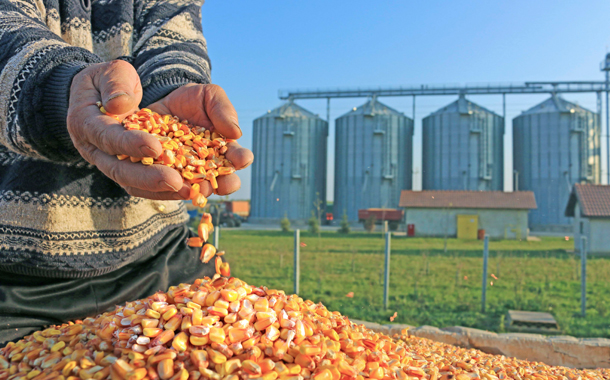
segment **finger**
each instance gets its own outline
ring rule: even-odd
[[[98,169],[121,186],[129,188],[135,188],[151,192],[164,192],[171,191],[178,192],[182,195],[183,199],[187,199],[190,192],[190,187],[184,184],[183,180],[179,173],[175,170],[163,165],[156,165],[146,166],[140,163],[133,163],[128,160],[118,160],[116,157],[109,155],[98,149],[93,149],[90,153],[91,158],[90,162],[94,162]]]
[[[243,169],[249,166],[253,162],[254,158],[253,153],[236,142],[231,142],[227,144],[228,149],[225,156],[228,160],[232,162],[236,169],[239,170]]]
[[[187,200],[188,196],[186,198],[182,196],[182,193],[178,192],[153,192],[140,189],[132,187],[123,187],[131,196],[143,198],[155,200]]]
[[[210,197],[213,193],[213,189],[209,181],[208,182],[207,180],[200,183],[200,193],[206,197],[206,198]]]
[[[142,98],[143,93],[139,77],[135,69],[130,63],[120,60],[116,60],[108,63],[101,68],[99,75],[96,76],[94,81],[101,94],[101,100],[103,105],[109,113],[119,115],[133,112],[138,106]]]
[[[157,102],[145,107],[161,115],[172,114],[172,111],[161,102]]]
[[[82,112],[90,114],[84,120],[82,126],[85,137],[91,143],[106,153],[110,155],[124,154],[133,157],[150,157],[157,158],[162,152],[162,148],[161,144],[157,138],[145,132],[137,130],[127,130],[113,118],[109,116],[101,114],[95,105],[85,107]]]
[[[239,177],[235,174],[231,174],[229,175],[217,177],[218,186],[217,193],[219,195],[226,195],[231,194],[235,192],[240,189],[241,185],[241,181]]]
[[[203,87],[203,95],[204,109],[213,125],[214,130],[228,138],[237,139],[242,136],[242,132],[239,126],[237,113],[224,90],[220,87],[216,85],[207,85]]]

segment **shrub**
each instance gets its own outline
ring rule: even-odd
[[[350,226],[347,215],[344,211],[344,213],[342,219],[340,223],[340,227],[338,231],[339,233],[346,234],[350,233]]]
[[[282,220],[281,218],[280,225],[282,232],[290,232],[290,221],[287,217],[286,214]]]
[[[309,228],[309,232],[311,232],[313,234],[319,234],[320,230],[319,220],[316,217],[313,211],[312,210],[311,216],[308,221]]]

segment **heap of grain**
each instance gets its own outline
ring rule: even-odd
[[[324,306],[281,291],[251,286],[236,278],[223,277],[218,274],[214,277],[172,287],[165,293],[159,292],[145,299],[135,301],[98,316],[50,328],[33,334],[0,350],[0,380],[198,380],[202,379],[219,380],[255,379],[260,380],[346,380],[350,379],[405,380],[500,380],[504,379],[543,380],[610,379],[610,370],[577,370],[491,355],[472,349],[464,349],[402,334],[393,338],[355,325],[339,313],[327,310]]]

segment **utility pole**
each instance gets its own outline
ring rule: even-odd
[[[385,239],[385,261],[384,266],[385,268],[384,288],[384,309],[387,310],[389,302],[389,295],[390,273],[390,264],[391,242],[391,232],[386,230]]]
[[[607,175],[607,184],[610,185],[610,111],[609,102],[610,80],[610,71],[606,70],[606,159],[607,167],[606,165]],[[600,122],[601,124],[601,119]]]
[[[605,82],[606,104],[606,126],[605,124],[606,135],[606,184],[610,185],[610,110],[609,103],[610,81],[610,52],[606,56],[604,61],[602,61],[600,67],[601,71],[605,71],[606,78]],[[601,125],[601,119],[600,122]]]
[[[299,294],[300,276],[300,230],[296,228],[294,235],[294,294]]]
[[[483,269],[482,292],[482,313],[485,313],[486,299],[487,282],[488,272],[488,267],[489,245],[489,236],[485,234],[484,239],[483,264]]]
[[[586,253],[587,246],[586,241],[586,237],[582,236],[581,235],[580,240],[581,271],[581,313],[582,317],[586,317],[586,278],[587,256],[587,251]]]

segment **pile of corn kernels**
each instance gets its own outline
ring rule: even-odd
[[[130,159],[131,162],[140,162],[145,165],[164,165],[174,169],[179,172],[185,182],[191,186],[190,197],[194,206],[202,208],[207,204],[207,199],[200,191],[200,183],[207,180],[211,185],[213,190],[218,189],[217,177],[231,174],[235,172],[235,167],[224,155],[228,149],[227,144],[235,140],[227,139],[222,135],[191,124],[187,121],[171,115],[161,115],[149,109],[144,108],[120,120],[117,116],[108,114],[100,101],[97,105],[102,113],[114,117],[122,123],[126,130],[139,130],[150,134],[156,137],[162,145],[163,153],[155,159],[148,157],[130,157],[126,155],[116,155],[119,160]],[[189,238],[188,245],[192,247],[203,247],[199,258],[207,264],[216,254],[216,270],[226,276],[230,275],[229,263],[222,263],[221,252],[216,253],[216,248],[210,244],[206,244],[213,229],[212,218],[210,214],[204,213],[198,228],[198,237]]]
[[[327,310],[324,306],[281,291],[251,286],[236,278],[217,276],[171,287],[167,293],[159,292],[145,299],[131,302],[111,312],[37,332],[0,350],[0,380],[199,380],[203,379],[218,380],[352,380],[376,379],[381,380],[501,380],[506,379],[529,380],[561,380],[610,379],[610,370],[578,370],[486,354],[473,349],[465,349],[410,336],[404,330],[401,336],[390,337],[355,325],[339,313]]]

